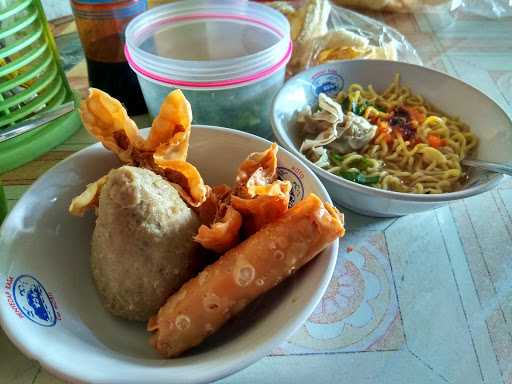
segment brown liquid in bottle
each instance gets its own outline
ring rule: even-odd
[[[114,63],[102,62],[89,59],[86,59],[90,87],[98,88],[107,92],[113,97],[121,101],[128,111],[129,115],[137,115],[147,113],[147,109],[143,97],[137,78],[127,62]]]
[[[90,86],[103,90],[123,103],[130,115],[145,114],[147,110],[144,100],[136,75],[129,66],[124,55],[124,31],[129,21],[139,13],[146,9],[146,0],[88,2],[81,0],[73,0],[71,3],[74,11],[76,23],[86,58]]]

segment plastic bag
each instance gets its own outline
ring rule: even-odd
[[[492,18],[512,17],[512,2],[509,0],[452,0],[452,10],[456,18],[458,18],[466,14],[482,16]]]
[[[381,22],[353,11],[340,7],[334,6],[329,20],[330,28],[342,27],[369,40],[370,44],[381,47],[393,46],[396,54],[395,60],[407,62],[414,64],[422,65],[422,61],[415,49],[405,36],[395,29]]]
[[[362,10],[392,12],[417,12],[440,13],[446,13],[451,12],[453,17],[458,18],[466,14],[475,15],[493,18],[512,17],[512,2],[509,0],[331,0],[332,3],[341,6]]]
[[[277,2],[267,3],[279,10],[288,17],[291,27],[291,33],[294,44],[294,51],[287,68],[287,74],[292,75],[313,66],[336,60],[359,59],[384,59],[402,61],[418,64],[423,64],[414,48],[400,32],[378,21],[347,9],[336,6],[331,6],[328,0],[305,0],[307,1]]]
[[[440,9],[447,10],[452,0],[331,0],[333,4],[341,6],[365,10],[392,12],[415,12],[436,11]]]

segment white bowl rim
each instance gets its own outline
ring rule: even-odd
[[[339,238],[324,250],[330,258],[321,280],[309,301],[287,327],[281,328],[265,342],[241,355],[229,362],[207,372],[200,370],[191,370],[189,377],[180,379],[182,383],[203,383],[215,381],[244,369],[269,354],[276,347],[281,344],[301,326],[309,317],[325,294],[335,269],[339,246]],[[14,345],[26,356],[37,361],[44,369],[58,377],[70,381],[84,383],[89,383],[92,379],[87,370],[80,369],[79,365],[67,363],[65,359],[59,360],[63,364],[57,364],[42,351],[29,347],[29,341],[16,331],[16,327],[5,321],[4,311],[8,310],[6,305],[0,305],[0,326]],[[267,144],[272,143],[268,140],[252,134],[223,127],[203,125],[192,125],[192,130],[212,130],[224,134],[240,136]],[[157,365],[151,367],[147,366],[140,368],[147,373],[151,370],[155,377],[146,377],[146,383],[170,383],[169,371],[176,368]],[[304,171],[314,182],[321,192],[321,199],[327,203],[332,204],[330,196],[320,180],[299,158],[281,146],[280,150],[285,152],[295,161],[302,165]],[[9,220],[13,212],[22,209],[22,204],[17,204],[22,201],[24,195],[37,188],[43,177],[39,177],[24,193],[0,226],[0,238],[2,237],[5,225]],[[74,153],[47,170],[42,176],[48,172],[57,169],[69,160],[82,155],[85,151],[101,147],[101,143],[97,142]],[[127,357],[126,359],[134,362],[149,361],[165,361],[165,358],[160,360]],[[140,377],[134,377],[129,383],[140,383]],[[140,130],[147,132],[148,128]]]
[[[280,145],[284,147],[296,156],[301,158],[316,174],[338,185],[363,194],[397,200],[426,203],[451,201],[465,198],[486,192],[496,187],[503,179],[505,175],[488,173],[492,175],[492,179],[478,185],[452,192],[436,194],[419,194],[391,191],[377,188],[356,183],[328,172],[315,164],[308,159],[293,145],[291,146],[286,143],[284,129],[278,129],[278,125],[276,117],[276,104],[285,87],[302,77],[323,68],[326,68],[346,62],[354,63],[355,66],[358,62],[371,63],[377,65],[385,65],[390,63],[418,68],[422,70],[432,72],[444,77],[449,78],[458,82],[489,99],[500,112],[504,114],[508,121],[512,124],[511,118],[495,100],[475,87],[453,76],[447,74],[441,71],[415,64],[389,60],[377,60],[360,59],[356,60],[338,60],[312,67],[295,75],[286,81],[285,85],[278,91],[273,100],[271,110],[271,123],[273,132],[277,139]]]

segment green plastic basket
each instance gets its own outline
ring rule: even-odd
[[[0,225],[3,221],[3,220],[7,214],[7,203],[3,187],[2,186],[0,181]]]
[[[40,0],[0,0],[0,131],[39,113],[73,100],[77,107],[79,98],[71,89],[61,66],[55,42],[49,28]],[[0,143],[0,173],[6,172],[38,157],[66,139],[81,126],[79,115],[74,111],[51,122],[37,129]]]

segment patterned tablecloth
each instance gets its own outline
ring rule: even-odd
[[[285,383],[417,383],[512,384],[512,179],[508,178],[496,189],[483,195],[457,202],[437,210],[395,219],[374,219],[346,212],[348,234],[342,244],[334,277],[322,302],[299,331],[270,355],[247,369],[224,380],[225,383],[281,382]],[[399,29],[416,47],[425,64],[457,76],[481,89],[495,99],[508,113],[512,115],[512,19],[502,21],[467,18],[448,28],[443,27],[439,17],[425,14],[413,15],[373,14],[378,18]],[[40,158],[1,177],[10,208],[34,180],[59,161],[95,141],[82,129],[66,142]],[[41,384],[61,382],[24,356],[0,333],[0,383],[28,383]],[[72,20],[61,20],[53,26],[70,81],[74,88],[84,91],[87,86],[83,56]],[[141,126],[148,121],[141,117]]]

